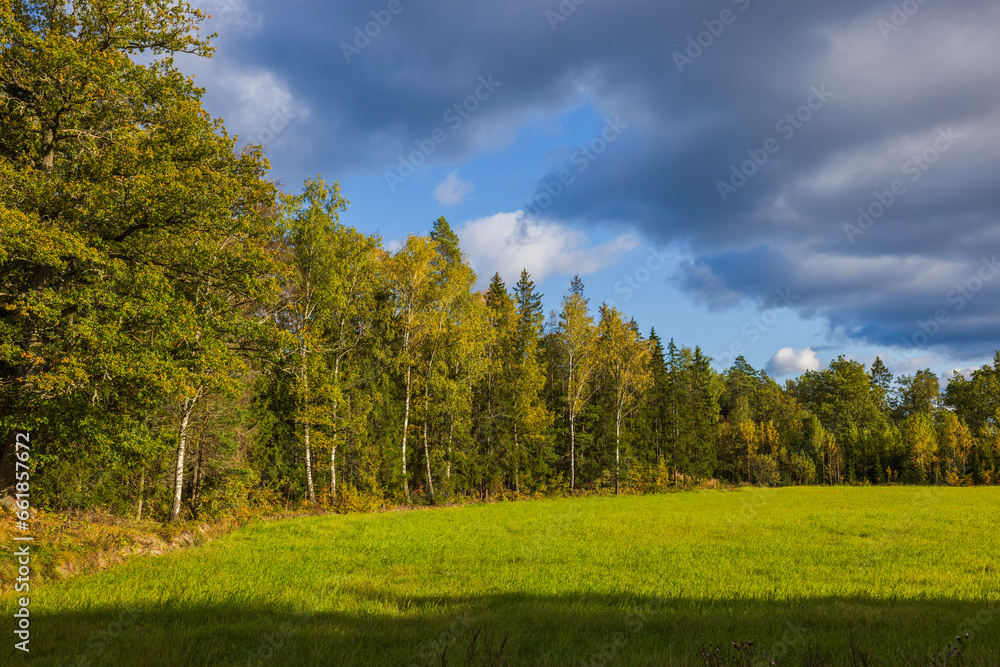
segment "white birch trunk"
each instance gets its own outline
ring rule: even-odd
[[[305,446],[305,459],[307,478],[308,495],[311,504],[315,505],[316,499],[313,478],[311,448],[311,421],[309,413],[309,396],[308,373],[306,362],[306,351],[304,339],[303,339],[300,346],[303,389],[304,446]]]
[[[519,447],[517,429],[516,423],[514,426],[514,445],[515,449],[514,464],[515,493],[520,496],[519,477]]]
[[[620,437],[621,415],[621,407],[616,412],[616,446],[615,459],[616,463],[615,474],[615,494],[620,495]]]
[[[332,438],[333,442],[331,447],[330,470],[331,474],[330,493],[331,502],[335,499],[337,482],[336,471],[337,432],[339,431],[339,426],[337,423],[338,403],[335,399],[333,407],[333,417],[335,428]],[[339,370],[340,358],[339,355],[335,361],[334,380],[335,390],[339,391]]]
[[[174,496],[170,519],[172,523],[179,520],[183,488],[186,443],[191,415],[200,392],[200,388],[198,394],[192,398],[185,398],[179,437],[175,474]]]
[[[449,430],[448,445],[447,449],[448,455],[448,460],[447,475],[450,479],[451,462],[452,452],[452,447],[454,424],[454,417],[450,421]]]
[[[571,447],[571,490],[575,489],[575,416],[571,408],[569,419],[570,423]]]
[[[136,519],[137,521],[141,521],[142,516],[144,495],[145,475],[145,469],[143,469],[140,479],[140,484],[138,504]]]
[[[406,378],[406,392],[404,414],[402,444],[402,472],[406,502],[411,505],[410,495],[408,485],[406,462],[406,452],[411,396],[411,369],[408,364]]]
[[[428,421],[430,394],[429,389],[434,355],[432,353],[428,367],[427,376],[425,384],[425,397],[423,435],[423,444],[425,453],[426,467],[428,486],[431,502],[434,503],[434,492],[431,465],[431,461],[429,453],[428,430]]]

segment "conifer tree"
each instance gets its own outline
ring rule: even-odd
[[[527,270],[522,270],[519,280],[514,289],[514,298],[517,311],[515,337],[513,343],[513,389],[512,422],[514,445],[513,463],[515,491],[521,493],[521,471],[526,468],[536,481],[541,480],[549,458],[545,431],[549,421],[542,394],[545,382],[544,358],[540,350],[543,321],[542,301]]]

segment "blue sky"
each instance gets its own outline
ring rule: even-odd
[[[868,363],[879,353],[896,374],[929,367],[940,375],[984,364],[1000,344],[1000,225],[1000,96],[995,67],[1000,58],[1000,7],[986,0],[798,3],[787,0],[654,1],[516,0],[500,3],[404,0],[357,2],[215,0],[203,3],[219,52],[209,61],[183,57],[177,62],[206,88],[205,106],[242,139],[264,144],[276,178],[291,192],[312,174],[339,181],[352,206],[342,220],[391,243],[424,232],[442,214],[452,223],[483,282],[498,271],[511,281],[527,265],[546,296],[546,308],[556,308],[572,274],[581,273],[593,305],[606,300],[666,338],[701,347],[723,367],[737,353],[783,379],[843,354]]]

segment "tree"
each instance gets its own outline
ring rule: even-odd
[[[976,436],[981,437],[1000,428],[1000,351],[996,351],[992,366],[985,365],[971,374],[971,378],[967,380],[959,373],[954,374],[945,391],[944,404],[954,409],[957,415],[966,423]]]
[[[835,484],[840,482],[843,465],[842,453],[837,444],[835,436],[827,431],[815,415],[811,415],[808,420],[807,427],[809,447],[815,455],[819,457],[822,468],[823,484]]]
[[[345,364],[373,339],[377,321],[383,315],[378,303],[379,294],[383,291],[378,237],[366,236],[342,224],[338,216],[350,203],[342,196],[339,183],[328,184],[320,177],[307,180],[301,195],[282,197],[283,236],[288,248],[288,261],[293,269],[286,290],[287,303],[283,321],[298,343],[298,364],[295,370],[302,412],[298,421],[303,424],[307,485],[310,501],[315,502],[313,475],[313,436],[319,436],[327,445],[318,449],[329,450],[331,496],[337,495],[337,447],[351,431],[359,428],[360,412],[347,419],[342,409],[349,399],[350,380],[345,377]],[[364,377],[364,373],[352,375],[355,383]]]
[[[549,415],[543,404],[543,392],[545,383],[546,371],[540,348],[544,317],[541,300],[529,273],[523,269],[514,290],[514,299],[516,307],[516,330],[513,341],[513,354],[512,421],[514,445],[513,459],[515,491],[520,494],[521,486],[520,472],[523,467],[536,479],[542,479],[548,459],[544,430],[549,422]]]
[[[832,431],[839,436],[853,426],[860,431],[867,430],[877,433],[885,428],[886,420],[872,391],[871,379],[861,363],[841,357],[831,362],[827,369],[820,371],[807,371],[801,378],[789,384],[792,395],[818,417],[826,429]]]
[[[685,393],[685,378],[690,358],[689,350],[678,348],[672,338],[667,347],[667,361],[668,381],[664,389],[665,423],[667,435],[667,444],[670,455],[670,465],[673,471],[674,485],[678,485],[678,472],[686,471],[689,459],[686,446],[691,430],[692,413],[687,408],[689,393]]]
[[[652,383],[652,375],[650,369],[651,347],[638,333],[634,322],[625,323],[619,311],[604,304],[601,308],[596,351],[601,372],[607,379],[611,392],[615,425],[615,494],[620,494],[620,450],[623,421],[636,409],[640,397]]]
[[[593,393],[592,377],[597,366],[595,355],[596,334],[593,320],[588,311],[587,301],[583,295],[583,285],[579,276],[575,276],[571,285],[571,292],[564,297],[559,321],[558,338],[563,354],[563,375],[565,379],[567,412],[570,437],[570,489],[576,489],[576,424],[581,411]]]
[[[490,328],[488,311],[482,294],[470,294],[463,307],[455,311],[456,318],[452,323],[449,333],[449,343],[445,348],[444,359],[448,375],[444,378],[440,411],[447,424],[447,434],[444,440],[445,468],[444,472],[448,493],[453,488],[457,477],[468,487],[471,479],[481,471],[474,454],[473,426],[477,416],[476,389],[489,372],[487,347],[491,344],[494,335]]]
[[[407,503],[411,503],[407,470],[407,446],[413,390],[413,371],[418,362],[421,348],[429,333],[428,318],[432,302],[431,291],[433,283],[433,263],[438,256],[436,247],[432,239],[410,235],[403,247],[391,259],[388,269],[393,292],[393,306],[396,323],[401,339],[395,359],[396,368],[404,377],[404,409],[402,421],[401,451],[402,477],[404,495]]]
[[[264,179],[266,164],[257,148],[235,154],[235,142],[200,107],[201,91],[175,69],[170,56],[181,51],[209,57],[212,47],[194,33],[204,16],[185,2],[107,0],[99,3],[39,3],[16,0],[0,5],[0,110],[0,214],[6,227],[0,243],[0,400],[7,429],[47,427],[53,445],[48,464],[57,487],[61,464],[90,453],[121,465],[152,453],[146,446],[131,448],[131,444],[152,439],[172,399],[182,403],[174,480],[176,517],[185,461],[186,432],[197,397],[212,384],[229,385],[242,365],[239,355],[267,335],[268,318],[261,313],[276,302],[273,221],[268,214],[274,200],[274,186]],[[133,55],[150,50],[154,59],[142,65]]]
[[[914,375],[904,375],[898,378],[894,414],[898,422],[912,415],[917,414],[933,415],[937,408],[940,390],[940,385],[937,376],[930,369],[918,370]]]
[[[937,452],[937,437],[932,418],[928,414],[921,412],[915,412],[906,418],[902,425],[904,444],[911,456],[911,462],[916,472],[915,482],[923,482],[936,472],[936,466],[932,466]]]
[[[893,375],[884,364],[878,355],[870,367],[869,374],[870,381],[875,400],[882,412],[888,417],[891,413],[892,407],[890,403],[891,393],[891,389],[893,382]]]
[[[757,391],[760,385],[760,378],[758,372],[740,355],[734,362],[733,366],[727,371],[725,379],[726,388],[722,413],[731,424],[738,424],[752,419],[756,406]]]
[[[975,443],[970,431],[953,412],[942,410],[936,416],[936,422],[939,462],[943,466],[948,484],[955,485],[959,484],[959,476],[963,477],[970,473],[970,460]]]
[[[481,449],[484,490],[487,494],[492,487],[499,493],[505,471],[497,464],[502,460],[512,461],[513,455],[513,419],[514,415],[513,394],[516,324],[516,306],[499,274],[494,274],[485,296],[491,334],[486,347],[486,367],[478,395],[480,416],[478,427]]]
[[[326,337],[336,321],[336,306],[339,266],[335,251],[338,216],[349,204],[342,196],[338,184],[328,185],[320,178],[307,180],[302,195],[281,197],[284,236],[289,248],[292,273],[288,281],[285,321],[295,339],[297,359],[295,369],[300,408],[297,422],[302,423],[306,478],[309,501],[315,504],[316,498],[313,475],[312,431],[317,423],[329,426],[327,409],[315,410],[313,404],[316,382],[321,382],[324,395],[336,390],[328,384],[330,376],[326,363],[328,350]]]
[[[353,229],[336,224],[332,250],[337,279],[331,287],[329,306],[331,310],[326,341],[327,349],[332,361],[331,399],[330,494],[335,497],[337,490],[337,454],[340,443],[350,444],[348,439],[362,431],[365,411],[361,409],[350,410],[370,403],[364,395],[365,386],[371,384],[371,370],[366,367],[365,361],[373,362],[383,356],[382,351],[369,349],[375,344],[383,342],[376,337],[378,332],[386,328],[385,311],[382,302],[386,290],[382,266],[382,252],[378,237],[364,235]],[[354,359],[359,359],[352,367],[349,363]],[[342,409],[346,403],[348,410]]]
[[[659,337],[654,328],[650,330],[649,340],[651,347],[650,371],[652,379],[652,385],[646,393],[643,403],[643,409],[646,414],[644,421],[649,430],[650,449],[649,453],[656,464],[661,465],[664,459],[664,453],[662,449],[666,444],[669,409],[668,401],[670,377],[665,358],[666,352]]]
[[[475,306],[471,291],[477,277],[464,260],[458,244],[458,239],[443,216],[435,222],[430,237],[437,253],[431,262],[432,276],[427,300],[426,325],[426,335],[421,339],[420,352],[422,356],[422,379],[424,394],[422,439],[424,452],[428,490],[431,501],[435,501],[430,443],[430,434],[432,414],[432,393],[436,387],[439,394],[446,391],[448,367],[444,354],[449,347],[460,344],[462,338],[468,334],[469,310]]]
[[[691,430],[689,450],[690,470],[695,477],[709,478],[713,475],[716,464],[716,428],[720,412],[718,398],[721,391],[716,375],[711,367],[711,359],[702,353],[700,346],[695,346],[690,369]]]

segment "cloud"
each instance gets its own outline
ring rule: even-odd
[[[206,13],[212,17],[208,23],[209,32],[235,30],[239,32],[253,33],[259,31],[263,23],[263,18],[260,13],[252,11],[248,5],[247,0],[201,0],[198,6]]]
[[[290,122],[306,120],[310,114],[309,108],[293,94],[288,83],[272,71],[252,68],[238,69],[220,70],[218,92],[225,93],[231,107],[228,126],[240,134],[242,140],[266,144],[288,127]]]
[[[798,375],[808,371],[819,371],[823,366],[813,349],[808,347],[802,350],[798,350],[788,347],[778,351],[767,364],[767,372],[773,376],[777,377],[789,375]]]
[[[674,284],[715,309],[765,299],[777,289],[792,289],[799,316],[823,318],[854,342],[897,346],[916,339],[925,353],[970,360],[992,355],[1000,325],[1000,280],[974,282],[985,252],[990,260],[1000,242],[1000,94],[993,64],[1000,60],[1000,6],[993,0],[925,3],[896,30],[885,32],[879,22],[891,22],[897,0],[831,0],[819,4],[788,0],[726,3],[736,18],[717,36],[704,32],[719,12],[698,2],[585,3],[553,27],[537,2],[409,4],[347,63],[339,44],[352,42],[372,19],[370,6],[360,0],[333,3],[305,0],[291,4],[250,2],[268,30],[223,33],[213,66],[219,71],[268,72],[303,107],[324,110],[290,129],[300,148],[290,155],[298,172],[376,178],[445,123],[442,114],[475,93],[478,76],[492,76],[503,84],[436,147],[426,164],[455,168],[485,151],[509,147],[526,125],[540,118],[558,120],[583,106],[630,123],[627,136],[594,162],[544,212],[549,223],[565,231],[571,223],[635,228],[653,244],[684,244],[689,256]],[[779,144],[736,192],[722,202],[717,184],[756,154],[770,137]],[[887,192],[895,180],[907,188],[852,244],[843,229]],[[541,174],[529,191],[554,177],[542,151],[515,156]],[[491,182],[477,176],[478,193],[517,189],[500,174]],[[833,93],[822,108],[802,112],[816,86]],[[924,341],[921,328],[943,308],[948,321]],[[945,151],[932,152],[940,131],[952,128],[959,138]],[[673,55],[699,51],[680,73]],[[245,131],[258,132],[268,123],[266,113]],[[566,149],[594,136],[568,136]],[[235,105],[219,99],[222,117]]]
[[[494,273],[498,273],[508,282],[516,281],[522,269],[527,269],[537,283],[552,275],[587,275],[612,265],[621,255],[635,248],[640,240],[632,233],[621,235],[596,247],[591,246],[587,233],[555,222],[535,220],[526,216],[523,211],[501,213],[465,223],[457,232],[474,268],[478,273],[481,281],[487,280]]]
[[[437,201],[444,205],[453,205],[459,203],[464,200],[466,196],[474,190],[474,186],[461,180],[458,176],[457,171],[452,171],[443,182],[438,185],[434,191],[434,196]]]
[[[955,377],[960,375],[967,380],[971,379],[973,373],[982,369],[982,366],[973,366],[969,367],[962,367],[951,370],[945,373],[941,379],[943,384],[946,383]]]
[[[712,311],[722,311],[736,306],[745,298],[726,285],[725,280],[712,271],[710,267],[703,263],[698,263],[688,256],[676,263],[674,270],[670,278],[674,284],[703,303]]]

